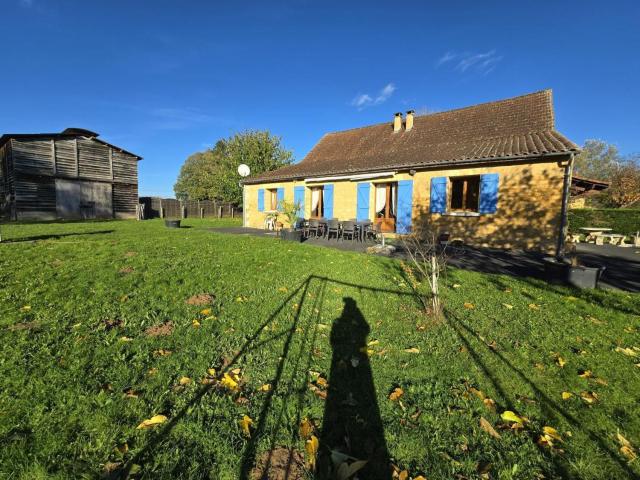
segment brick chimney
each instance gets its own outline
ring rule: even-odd
[[[409,131],[413,128],[414,116],[414,110],[410,110],[406,112],[405,131]]]
[[[394,133],[399,132],[402,128],[402,114],[403,113],[399,112],[394,114],[393,129]]]

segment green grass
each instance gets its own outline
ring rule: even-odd
[[[4,225],[0,257],[0,478],[96,478],[109,462],[146,478],[192,478],[237,479],[248,471],[257,457],[274,446],[291,446],[304,453],[297,426],[304,416],[315,421],[323,452],[343,441],[347,424],[353,453],[383,455],[385,446],[395,465],[431,479],[478,476],[478,465],[489,465],[491,478],[631,478],[640,474],[638,460],[629,464],[619,450],[617,431],[640,448],[640,360],[616,351],[616,347],[640,347],[640,296],[622,293],[574,291],[530,280],[452,270],[443,281],[447,319],[436,323],[423,315],[398,261],[262,238],[216,234],[204,228],[234,221],[186,220],[190,229],[168,230],[157,220],[141,222],[129,221]],[[241,369],[241,392],[231,393],[213,384],[200,384],[209,368]],[[530,419],[521,432],[504,427],[499,414],[507,409]],[[553,449],[535,444],[544,425],[556,428],[563,438]],[[185,300],[202,292],[216,296],[209,316]],[[323,400],[307,386],[314,378],[315,371],[329,379],[329,398]],[[175,328],[169,336],[149,337],[144,330],[170,320]],[[145,431],[135,426],[158,413],[169,417],[166,423]],[[254,420],[251,440],[244,437],[238,422],[246,414]],[[481,416],[498,429],[501,439],[493,438],[479,426]],[[496,402],[496,412],[486,408],[471,386]],[[399,402],[388,400],[388,394],[398,385],[405,391]],[[589,406],[579,394],[595,391],[599,399]],[[364,342],[374,341],[370,358],[358,351]],[[184,375],[194,380],[189,386],[177,386]],[[590,380],[577,375],[583,369],[594,373]],[[574,397],[563,401],[561,392],[572,392]],[[273,386],[270,392],[259,391],[266,382]],[[137,399],[122,394],[132,388]],[[567,362],[561,369],[557,354]],[[127,443],[127,453],[116,451]],[[420,353],[404,352],[414,346]]]

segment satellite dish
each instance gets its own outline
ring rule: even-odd
[[[244,164],[240,164],[237,169],[238,173],[241,177],[247,177],[250,173],[250,169],[248,165]]]

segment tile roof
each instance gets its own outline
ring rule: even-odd
[[[516,159],[579,151],[579,147],[555,130],[555,125],[551,89],[512,98],[448,111],[415,117],[413,130],[394,132],[391,122],[326,134],[301,162],[248,178],[244,183],[254,183],[331,175],[363,173],[393,169],[406,169],[451,164],[481,163],[495,159]]]

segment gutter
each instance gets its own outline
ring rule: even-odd
[[[567,218],[568,204],[570,193],[570,189],[573,167],[574,153],[571,153],[570,159],[565,167],[563,189],[561,215],[556,250],[556,258],[561,260],[564,255],[565,240],[567,233]]]

